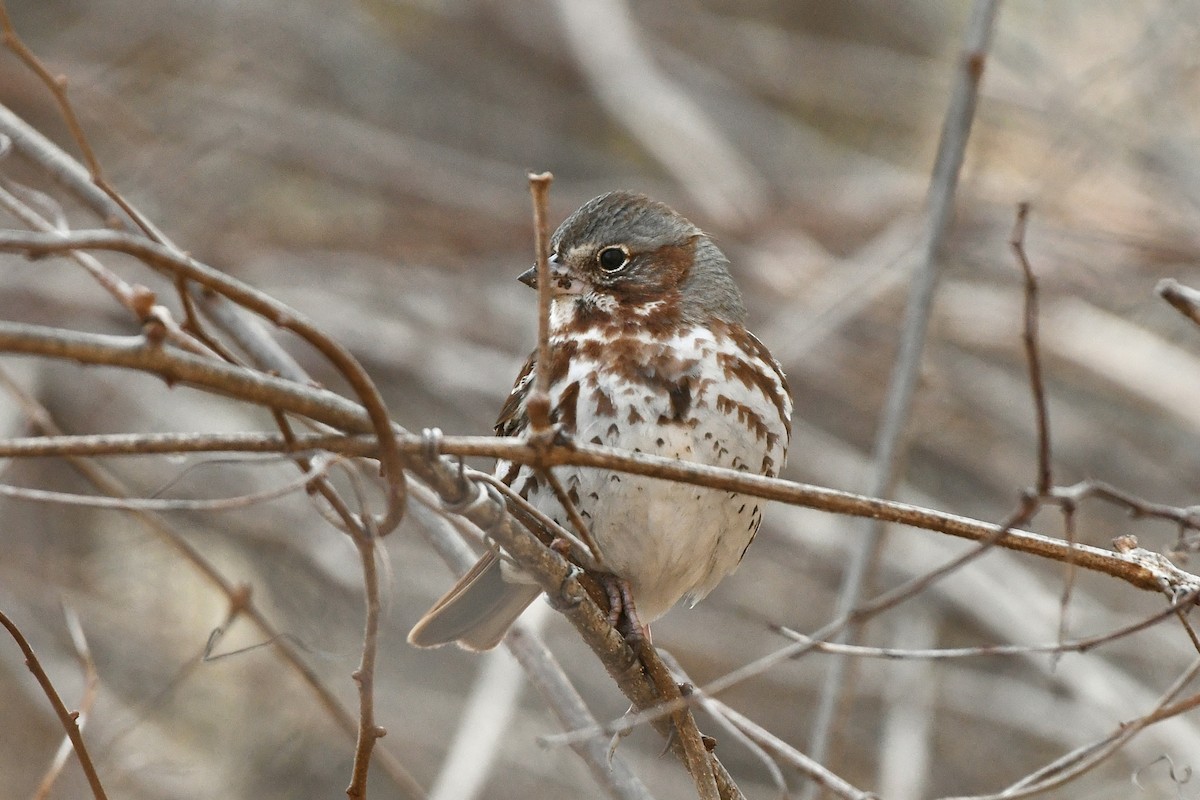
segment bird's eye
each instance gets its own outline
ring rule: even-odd
[[[617,271],[624,267],[629,261],[629,254],[624,248],[613,246],[602,249],[597,256],[597,262],[602,270],[612,273]]]

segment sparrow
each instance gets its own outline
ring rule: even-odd
[[[764,345],[747,330],[743,299],[729,272],[730,262],[707,234],[666,205],[639,194],[616,191],[589,200],[562,223],[551,238],[550,275],[551,282],[549,393],[552,425],[574,440],[774,477],[784,465],[791,432],[792,397],[783,370]],[[557,466],[554,472],[630,602],[635,629],[662,616],[681,599],[693,606],[737,566],[762,523],[762,501],[748,495],[589,467]],[[542,590],[496,550],[489,550],[411,630],[407,641],[420,648],[454,642],[471,651],[491,649]],[[570,531],[570,519],[550,486],[528,465],[499,461],[494,474],[534,506]],[[494,427],[499,436],[520,437],[531,428],[525,406],[535,384],[536,349],[519,375]],[[518,277],[536,289],[535,268]]]

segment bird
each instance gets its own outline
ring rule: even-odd
[[[616,190],[589,200],[563,221],[550,239],[549,417],[558,435],[584,442],[775,477],[784,466],[791,435],[792,396],[784,372],[765,346],[746,327],[747,313],[728,260],[710,236],[668,206],[637,193]],[[635,633],[681,601],[693,606],[738,565],[762,523],[762,500],[743,494],[592,467],[557,466],[554,472],[623,591],[616,597],[628,599]],[[495,647],[522,612],[542,590],[500,553],[491,548],[412,628],[407,641],[421,648],[452,643],[479,652]],[[494,476],[569,531],[570,519],[549,483],[531,466],[500,460]],[[531,430],[526,405],[535,388],[536,349],[518,376],[494,426],[498,436],[521,437]],[[536,267],[517,278],[536,289]]]

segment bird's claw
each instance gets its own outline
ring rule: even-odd
[[[611,573],[602,573],[599,577],[608,599],[608,623],[618,631],[633,647],[649,639],[649,632],[638,616],[629,582]]]

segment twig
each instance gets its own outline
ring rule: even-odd
[[[963,48],[942,131],[927,198],[926,228],[920,262],[911,284],[904,324],[874,448],[875,471],[867,493],[873,496],[890,498],[903,456],[902,437],[910,415],[938,272],[937,267],[944,239],[952,218],[958,179],[974,116],[979,87],[998,8],[998,0],[975,0],[965,32]],[[846,663],[837,659],[831,666],[821,689],[821,699],[812,724],[810,755],[819,761],[826,762],[836,716],[846,682]],[[860,601],[884,532],[882,520],[869,525],[868,535],[855,552],[839,590],[836,613],[845,614]],[[804,794],[805,799],[815,796],[811,787]]]
[[[54,143],[2,104],[0,104],[0,133],[10,140],[15,151],[42,169],[57,183],[64,187],[94,212],[106,225],[133,233],[139,230],[119,204],[93,182],[87,170]]]
[[[518,619],[505,638],[505,644],[521,664],[533,685],[565,728],[572,729],[595,724],[595,719],[552,654],[539,637]],[[609,754],[607,738],[600,736],[574,744],[573,748],[587,766],[593,777],[615,800],[649,800],[649,793],[619,754]],[[419,515],[420,528],[435,549],[457,572],[465,572],[476,560],[475,553],[456,537],[442,529],[455,521],[465,525],[464,518],[435,516],[433,509],[440,510],[441,502],[435,493],[418,483],[412,485],[414,499],[418,501],[413,510]]]
[[[359,550],[364,582],[365,605],[363,643],[359,667],[351,674],[359,690],[359,725],[351,781],[346,790],[347,797],[353,800],[363,800],[367,795],[367,780],[371,757],[377,740],[386,735],[388,730],[375,724],[374,707],[374,681],[380,609],[378,569],[376,561],[376,533],[368,524],[365,530],[351,537]]]
[[[3,35],[3,42],[46,86],[54,98],[72,136],[79,147],[91,177],[91,181],[132,219],[144,233],[157,241],[165,241],[156,229],[137,212],[107,181],[92,147],[75,113],[67,94],[67,78],[63,75],[53,75],[43,63],[22,41],[12,24],[3,0],[0,0],[0,31]]]
[[[283,485],[248,494],[225,498],[209,499],[179,499],[94,496],[0,484],[0,496],[27,501],[71,506],[111,509],[167,512],[182,511],[220,511],[238,509],[284,496],[306,487],[313,481],[324,475],[335,462],[323,458],[319,465]]]
[[[550,486],[558,501],[565,511],[572,526],[587,549],[593,567],[603,571],[608,571],[601,551],[575,503],[550,468],[541,469],[541,474]]]
[[[148,511],[133,510],[129,513],[136,518],[161,541],[181,556],[203,578],[226,597],[229,607],[228,620],[240,615],[245,616],[273,646],[273,651],[292,669],[296,672],[315,695],[316,699],[343,732],[352,737],[356,736],[358,727],[356,719],[343,707],[337,697],[307,663],[295,644],[277,630],[253,601],[251,587],[233,583],[193,545],[159,515]],[[44,407],[17,386],[4,371],[0,369],[0,381],[18,400],[35,428],[57,438],[66,438]],[[91,461],[77,456],[67,456],[71,466],[100,491],[115,497],[130,495],[129,489],[110,473]],[[424,797],[423,790],[404,765],[387,750],[375,752],[375,760],[381,766],[404,796],[418,800]]]
[[[545,433],[549,428],[550,402],[549,398],[550,380],[550,347],[549,338],[552,289],[549,265],[549,240],[547,216],[547,206],[548,194],[553,175],[547,171],[539,174],[530,173],[528,177],[533,203],[538,304],[538,331],[534,389],[526,401],[526,409],[534,435]]]
[[[944,800],[1016,800],[1044,792],[1071,781],[1100,764],[1146,727],[1169,716],[1181,713],[1200,704],[1200,693],[1180,703],[1171,702],[1200,671],[1199,658],[1172,683],[1151,712],[1133,721],[1122,725],[1112,733],[1100,740],[1086,745],[1062,756],[996,794],[965,797],[944,798]]]
[[[553,654],[540,638],[519,620],[506,637],[506,645],[521,664],[530,680],[564,727],[569,729],[595,723],[585,703],[571,684]],[[577,744],[573,748],[588,767],[594,779],[616,800],[651,800],[650,793],[618,754],[609,754],[606,740],[600,736]]]
[[[978,541],[995,536],[1001,526],[932,509],[812,485],[582,443],[540,451],[519,440],[485,436],[444,436],[439,445],[445,455],[493,457],[526,464],[542,463],[594,467],[731,491],[837,514],[875,519]],[[1071,558],[1082,568],[1120,578],[1136,588],[1158,592],[1170,586],[1187,588],[1199,579],[1146,551],[1121,553],[1011,528],[995,543],[1000,547],[1064,563]],[[270,434],[208,435],[193,448],[170,434],[146,436],[147,453],[200,451],[295,452],[317,447],[355,455],[371,455],[375,447],[368,439],[353,437],[298,437],[293,446]],[[370,428],[364,412],[341,396],[266,376],[254,376],[243,399],[258,397],[266,405],[282,408],[355,431]],[[98,437],[67,437],[48,443],[35,439],[0,440],[0,456],[65,454],[73,451],[129,453],[139,443],[133,438],[114,435]],[[1077,496],[1100,496],[1150,516],[1174,520],[1192,527],[1200,526],[1200,510],[1145,503],[1101,482],[1089,482],[1057,490]],[[93,363],[113,363],[127,358],[126,345],[117,337],[91,336],[85,349],[70,348],[70,357]],[[427,446],[420,436],[397,432],[400,454],[433,468],[434,463],[419,461]],[[240,380],[247,372],[205,361],[212,377],[203,380],[220,386],[227,379]],[[455,466],[445,462],[437,469],[451,497],[462,497]],[[204,375],[173,366],[165,369],[178,380],[185,374],[199,384]],[[119,339],[114,352],[94,339]],[[5,325],[0,323],[0,351],[6,350]],[[142,367],[154,372],[155,362]]]
[[[87,779],[95,800],[106,800],[107,796],[100,781],[85,744],[77,722],[78,713],[68,711],[28,642],[17,626],[2,612],[0,612],[0,625],[6,628],[25,656],[25,663],[35,677],[52,706],[75,751],[81,767]]]
[[[99,677],[81,624],[77,614],[68,606],[64,605],[63,609],[66,625],[71,637],[77,659],[84,676],[84,692],[76,719],[81,734],[98,694]],[[45,800],[50,794],[57,779],[73,750],[73,744],[68,736],[61,744],[51,764],[40,782],[33,796],[33,800]]]
[[[674,706],[670,714],[676,734],[682,745],[688,770],[693,778],[700,800],[716,800],[730,796],[728,787],[724,793],[718,789],[709,754],[688,704],[683,702],[683,696],[678,685],[653,646],[647,639],[643,638],[638,647],[639,658],[650,678],[654,683],[664,703]],[[730,785],[733,790],[739,798],[741,794],[736,786]]]
[[[1024,319],[1022,339],[1025,348],[1030,385],[1034,403],[1038,450],[1038,470],[1036,490],[1038,496],[1048,495],[1053,484],[1050,433],[1043,375],[1040,362],[1040,349],[1038,345],[1038,283],[1025,251],[1024,240],[1030,207],[1027,202],[1018,203],[1016,218],[1009,243],[1024,277]]]
[[[814,644],[814,651],[866,658],[939,660],[1039,653],[1087,652],[1109,642],[1116,641],[1149,628],[1190,608],[1200,595],[1200,587],[1181,596],[1164,609],[1146,618],[1106,633],[1074,640],[1038,645],[987,645],[957,648],[913,649],[890,647],[872,647],[815,640],[811,637],[783,626],[775,628],[779,633],[797,642]]]
[[[1049,418],[1040,353],[1038,329],[1038,282],[1026,252],[1024,241],[1030,207],[1027,202],[1018,203],[1014,225],[1010,238],[1010,245],[1023,276],[1024,298],[1022,338],[1026,356],[1030,388],[1034,405],[1037,445],[1037,477],[1033,493],[1039,505],[1052,497],[1054,485],[1052,449]],[[1064,640],[1068,634],[1070,601],[1077,573],[1076,564],[1069,558],[1065,564],[1065,572],[1060,601],[1059,626],[1059,640]],[[1076,540],[1075,512],[1077,507],[1075,503],[1058,498],[1058,504],[1062,513],[1066,540],[1072,545]]]
[[[771,750],[787,764],[823,787],[848,800],[866,800],[875,796],[858,789],[817,762],[794,748],[770,732],[721,701],[708,696],[693,687],[692,693],[699,698],[699,703],[717,717],[725,720],[734,727],[753,744]],[[664,655],[673,670],[687,680],[686,675],[674,659]],[[786,797],[786,784],[781,789],[781,796]]]
[[[1011,532],[1010,523],[1019,516],[1015,515],[1004,525],[1000,526],[988,537],[978,542],[975,547],[935,568],[865,602],[827,624],[811,636],[811,641],[786,646],[746,664],[706,684],[702,689],[703,694],[714,696],[768,670],[781,663],[798,657],[814,649],[814,642],[833,639],[850,625],[858,624],[923,592],[943,577],[955,572],[984,554]],[[689,704],[689,700],[685,698],[677,701],[666,702],[650,710],[628,715],[601,728],[603,732],[612,735],[627,731],[645,722],[652,722]],[[588,729],[546,738],[549,743],[568,743],[579,737],[593,736],[596,731]]]
[[[1200,326],[1200,292],[1173,279],[1168,278],[1162,280],[1156,285],[1155,292],[1170,304],[1174,308],[1193,322]]]
[[[0,252],[18,252],[33,256],[54,254],[76,249],[96,249],[123,252],[174,278],[183,278],[221,294],[268,320],[278,327],[292,331],[314,347],[346,380],[365,407],[381,446],[380,459],[388,485],[388,504],[384,516],[377,524],[382,534],[398,525],[403,513],[404,493],[404,475],[386,405],[370,376],[349,350],[331,338],[303,315],[267,294],[204,264],[168,246],[133,235],[108,231],[82,231],[65,234],[50,234],[4,231],[0,235]]]
[[[257,318],[247,315],[236,305],[226,298],[212,291],[199,291],[196,299],[202,312],[215,322],[221,331],[229,335],[237,346],[243,351],[258,368],[268,371],[281,377],[301,383],[312,383],[311,379],[285,349],[274,339]],[[191,292],[183,291],[180,297],[191,298]]]
[[[715,722],[758,759],[767,771],[776,787],[780,800],[786,800],[788,793],[787,784],[779,765],[755,740],[735,724],[725,713],[726,708],[718,701],[700,695],[699,705],[712,716]],[[694,692],[694,684],[677,660],[668,652],[660,650],[660,656],[669,669],[680,679],[688,684],[680,691]]]
[[[202,355],[207,354],[208,350],[191,336],[184,332],[165,307],[156,303],[154,294],[144,286],[130,284],[106,267],[91,254],[80,251],[70,251],[67,255],[74,260],[113,298],[134,315],[135,319],[143,325],[153,319],[162,324],[170,341],[180,347]],[[59,233],[60,229],[11,191],[0,180],[0,206],[33,229],[45,233]]]

